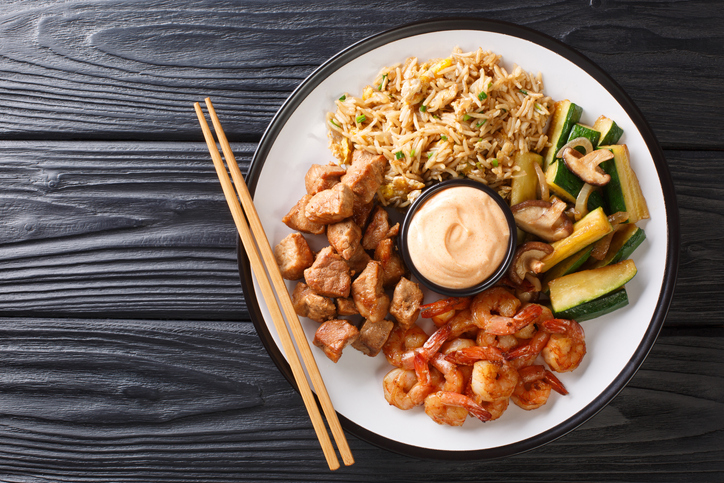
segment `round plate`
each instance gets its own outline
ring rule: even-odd
[[[346,92],[357,96],[382,67],[392,65],[414,55],[422,61],[446,56],[458,45],[464,52],[482,48],[503,55],[503,64],[510,72],[515,63],[528,71],[543,73],[546,94],[555,100],[570,99],[585,109],[581,122],[591,125],[600,114],[613,118],[625,132],[621,142],[628,145],[632,165],[637,174],[652,217],[639,223],[648,237],[633,255],[639,274],[626,285],[631,304],[611,314],[582,323],[586,333],[588,354],[575,372],[559,374],[570,393],[567,397],[553,394],[545,407],[527,412],[512,404],[499,420],[483,424],[471,418],[463,427],[438,426],[419,407],[405,412],[389,405],[383,397],[382,378],[392,368],[382,355],[372,359],[348,346],[338,364],[331,363],[319,349],[312,348],[332,401],[346,429],[360,438],[390,450],[414,456],[459,459],[493,458],[521,452],[549,442],[573,429],[601,410],[630,380],[655,342],[672,298],[677,268],[678,246],[678,215],[673,187],[662,152],[652,132],[634,103],[604,71],[568,46],[533,30],[503,22],[477,19],[448,19],[416,23],[375,35],[340,52],[311,74],[282,106],[265,133],[255,155],[247,181],[272,247],[292,231],[280,220],[305,192],[303,177],[312,163],[325,164],[333,159],[328,147],[325,113],[335,109],[334,100]],[[239,266],[246,302],[259,335],[275,363],[290,382],[294,384],[264,302],[260,299],[245,256],[239,251]],[[311,344],[318,323],[302,318],[303,327]],[[324,237],[306,236],[315,251],[327,244]],[[434,294],[427,293],[425,303],[435,300]]]

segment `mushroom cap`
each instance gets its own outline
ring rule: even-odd
[[[508,276],[512,282],[518,285],[522,283],[527,273],[530,272],[539,273],[543,265],[540,260],[554,251],[553,247],[546,243],[534,241],[524,243],[517,248],[515,255],[508,272]]]
[[[611,176],[603,171],[599,166],[599,164],[614,157],[613,153],[606,149],[600,149],[592,151],[584,156],[574,149],[568,148],[563,153],[563,159],[566,166],[571,172],[587,183],[596,186],[604,186],[611,180]]]
[[[573,231],[573,224],[564,212],[567,206],[566,203],[556,198],[551,198],[552,201],[534,200],[528,200],[510,207],[517,225],[523,231],[536,235],[547,242],[557,241],[570,235]]]

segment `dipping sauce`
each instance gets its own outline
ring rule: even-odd
[[[481,283],[493,274],[505,259],[509,247],[510,231],[505,214],[493,198],[481,190],[466,186],[452,186],[432,195],[414,214],[410,222],[406,239],[410,259],[422,276],[439,286],[455,289],[464,289]]]

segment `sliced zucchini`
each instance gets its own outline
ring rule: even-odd
[[[600,145],[613,145],[617,143],[623,134],[623,130],[612,120],[602,115],[596,121],[593,126],[594,129],[600,132],[601,136],[599,142]]]
[[[629,301],[625,288],[621,288],[617,290],[592,300],[570,308],[561,312],[554,312],[555,317],[575,320],[579,322],[596,318],[614,311],[627,305]]]
[[[591,143],[595,149],[598,144],[601,136],[600,132],[589,126],[579,123],[574,125],[568,137],[567,142],[571,141],[574,139],[581,137],[588,139]],[[581,146],[574,148],[582,154],[586,154],[585,150]]]
[[[625,260],[616,264],[590,270],[586,270],[570,274],[553,280],[549,283],[551,304],[554,313],[560,313],[610,293],[622,287],[636,275],[637,271],[633,260]]]
[[[551,144],[546,153],[544,160],[544,169],[547,169],[550,164],[555,160],[555,155],[566,142],[573,126],[579,121],[582,114],[582,108],[566,99],[555,103],[553,114],[548,132],[548,139]]]
[[[611,213],[625,210],[629,215],[628,223],[634,224],[642,219],[646,219],[650,217],[645,199],[635,173],[630,165],[628,149],[625,145],[614,145],[600,146],[599,149],[608,149],[613,152],[614,158],[599,164],[601,168],[611,176],[611,180],[603,189],[604,197]]]
[[[512,179],[510,202],[511,206],[529,200],[536,199],[537,195],[538,179],[533,163],[542,164],[542,156],[532,152],[520,153],[515,156],[515,165],[520,167],[523,174]]]
[[[633,252],[646,238],[644,230],[632,224],[621,225],[618,231],[614,234],[610,245],[605,257],[601,260],[589,259],[584,268],[586,269],[597,268],[612,264],[618,263],[619,261],[627,259]]]
[[[598,240],[612,231],[612,227],[607,217],[602,208],[598,208],[589,213],[579,221],[574,224],[574,230],[571,235],[561,240],[552,243],[554,250],[551,254],[540,260],[544,263],[542,272],[546,272],[560,262]]]
[[[542,282],[542,292],[547,293],[549,289],[548,285],[550,281],[568,274],[573,273],[581,267],[589,258],[594,246],[593,243],[557,264],[550,270],[546,272]]]
[[[561,160],[557,160],[546,170],[545,174],[549,189],[563,200],[574,204],[578,195],[584,185],[583,181],[569,170]],[[607,212],[604,196],[598,191],[593,191],[589,197],[588,204],[588,210],[592,211],[599,207],[603,207]]]

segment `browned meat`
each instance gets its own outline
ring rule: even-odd
[[[345,174],[341,179],[342,183],[348,185],[359,199],[362,204],[369,203],[374,197],[383,180],[384,174],[387,164],[386,159],[381,155],[377,155],[361,150],[356,150],[353,154],[352,163]]]
[[[336,316],[336,309],[333,299],[319,295],[312,290],[304,283],[298,282],[292,294],[292,303],[296,313],[300,316],[307,317],[320,323],[333,318]]]
[[[328,226],[327,231],[327,237],[330,244],[345,260],[349,260],[353,255],[357,254],[360,246],[362,235],[362,231],[360,227],[355,224],[352,220],[348,220],[337,223]]]
[[[353,215],[353,211],[354,195],[349,187],[340,183],[335,185],[331,188],[320,192],[316,194],[310,199],[305,208],[305,215],[312,223],[330,224],[339,222]]]
[[[348,260],[348,264],[350,268],[351,274],[353,276],[362,272],[365,268],[370,260],[372,259],[366,251],[359,245],[356,253]]]
[[[380,241],[397,235],[399,231],[399,223],[390,228],[388,214],[384,208],[377,206],[373,212],[370,222],[365,231],[362,243],[365,250],[375,250]]]
[[[351,345],[356,349],[371,357],[375,357],[380,351],[387,341],[394,326],[394,322],[386,319],[374,323],[369,320],[365,321],[362,327],[359,331],[359,335],[355,342]]]
[[[303,196],[282,220],[287,226],[294,230],[307,233],[316,234],[322,234],[325,230],[325,226],[322,224],[313,222],[308,219],[305,213],[305,210],[308,203],[312,198],[312,196],[307,194]]]
[[[370,215],[374,206],[374,200],[367,203],[363,203],[358,196],[355,196],[353,206],[353,212],[352,219],[360,228],[364,229],[368,221]]]
[[[383,320],[387,313],[390,301],[383,288],[383,271],[380,263],[375,261],[370,261],[357,279],[353,282],[351,292],[357,309],[361,315],[373,323]]]
[[[323,323],[317,330],[313,341],[314,345],[321,348],[329,359],[336,363],[339,359],[345,346],[353,342],[358,338],[359,332],[355,326],[344,320],[338,319],[334,319]]]
[[[383,288],[389,288],[394,287],[403,276],[406,275],[407,270],[402,259],[397,253],[395,249],[395,241],[391,238],[385,238],[380,242],[375,250],[374,259],[381,263],[384,272],[383,279]]]
[[[419,315],[420,310],[420,306],[423,300],[423,293],[417,284],[403,277],[400,280],[395,287],[390,308],[390,314],[393,315],[401,327],[407,329],[415,323]]]
[[[345,169],[339,166],[332,164],[324,166],[317,164],[313,164],[310,168],[305,176],[305,186],[308,194],[313,195],[324,190],[332,187],[336,184],[340,182],[341,177],[346,173]]]
[[[304,271],[304,277],[307,284],[311,289],[321,295],[332,297],[348,297],[350,293],[351,278],[349,268],[347,264],[341,256],[334,252],[333,247],[326,247],[318,253],[313,265]]]
[[[359,313],[357,310],[353,300],[350,298],[336,298],[335,301],[337,308],[337,314],[340,316],[346,316],[355,315]]]
[[[274,249],[274,253],[276,261],[279,267],[283,278],[290,280],[296,280],[302,278],[304,270],[312,265],[314,260],[314,256],[304,236],[299,233],[292,233],[283,239]]]

